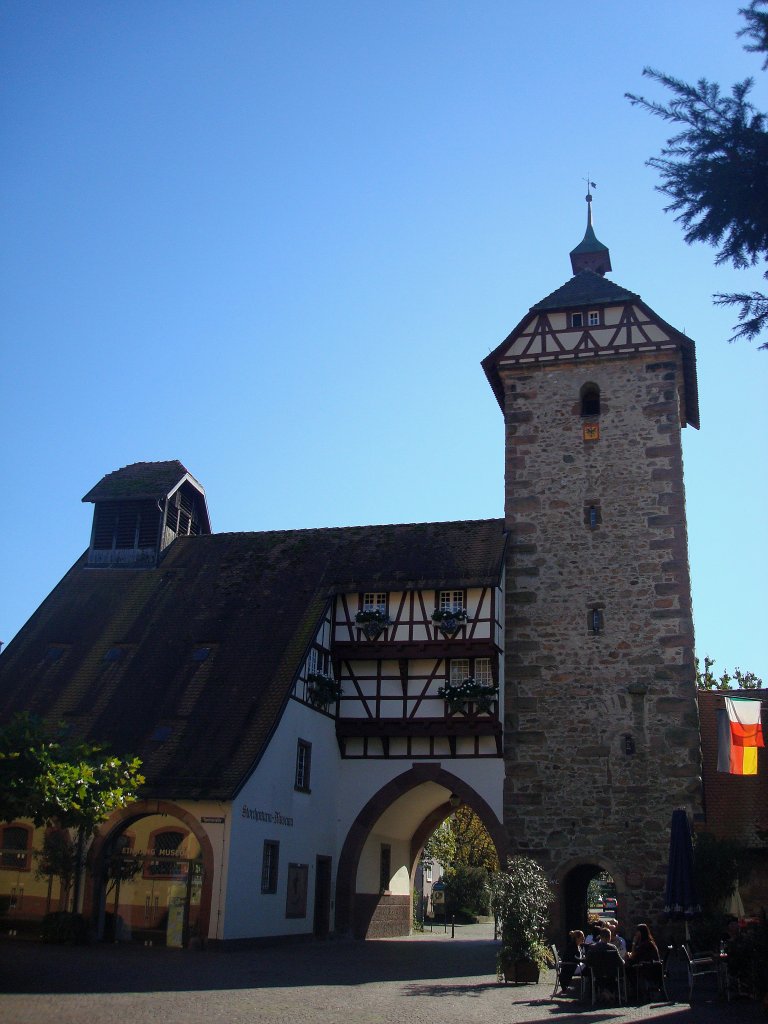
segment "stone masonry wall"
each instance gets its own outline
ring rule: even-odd
[[[610,871],[617,883],[622,925],[657,920],[662,910],[671,813],[678,806],[700,813],[701,769],[678,399],[683,366],[673,351],[501,370],[505,391],[506,453],[506,519],[510,537],[507,562],[505,781],[504,813],[511,851],[535,857],[559,883],[579,864],[596,864]],[[579,390],[588,382],[600,387],[600,440],[583,441]],[[564,920],[564,887],[555,916],[556,928],[583,926],[583,921]],[[591,610],[600,611],[601,632],[590,632]],[[586,509],[597,507],[599,524],[590,530]]]

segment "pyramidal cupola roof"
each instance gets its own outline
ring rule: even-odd
[[[592,196],[589,191],[585,197],[587,205],[587,225],[583,240],[569,253],[574,275],[586,270],[602,275],[612,270],[609,249],[596,238],[592,222]]]

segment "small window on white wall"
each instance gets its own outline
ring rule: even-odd
[[[446,590],[439,593],[439,608],[442,610],[459,610],[464,609],[464,590]]]
[[[600,322],[599,312],[595,311],[590,311],[588,314],[588,320],[589,326],[598,326]]]
[[[490,658],[474,658],[474,678],[477,683],[486,686],[492,686],[493,683]]]
[[[463,682],[470,674],[470,664],[469,659],[451,659],[450,664],[450,672],[449,681],[451,685],[457,685]]]
[[[296,766],[295,773],[295,789],[299,791],[306,792],[310,791],[311,744],[299,738],[297,745]]]
[[[369,592],[364,594],[363,601],[363,611],[370,611],[377,610],[386,613],[388,604],[388,593]]]
[[[306,674],[308,675],[319,672],[318,657],[318,652],[316,648],[312,648],[309,652],[308,659],[307,657]]]

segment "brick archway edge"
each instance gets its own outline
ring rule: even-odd
[[[352,928],[357,870],[361,853],[368,836],[376,822],[395,800],[422,784],[432,782],[442,786],[460,797],[462,804],[469,806],[478,816],[490,834],[502,863],[507,847],[506,833],[490,805],[469,785],[437,764],[417,765],[391,780],[370,799],[357,816],[350,828],[340,854],[336,882],[336,932],[342,934],[350,932]],[[449,815],[451,806],[444,804],[427,816],[414,833],[411,845],[412,861],[417,857],[428,837],[437,825]]]
[[[101,827],[95,838],[88,855],[88,865],[93,883],[86,893],[84,914],[89,917],[98,905],[97,888],[103,884],[101,865],[106,844],[131,824],[142,818],[159,814],[164,814],[182,821],[199,842],[203,861],[203,881],[201,892],[199,927],[201,938],[207,939],[210,922],[214,867],[213,847],[207,834],[197,818],[183,808],[169,801],[161,800],[145,800],[136,802],[114,813]]]

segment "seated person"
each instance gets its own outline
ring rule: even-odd
[[[637,925],[633,939],[632,947],[626,957],[626,965],[635,969],[629,972],[629,985],[633,994],[639,997],[643,994],[643,982],[647,983],[651,982],[650,976],[643,978],[643,971],[650,971],[649,964],[656,963],[660,960],[659,950],[647,924],[642,923]]]
[[[618,922],[614,919],[607,919],[605,925],[611,931],[611,941],[618,949],[622,959],[626,959],[627,953],[627,944],[624,938],[618,934]]]
[[[607,927],[598,930],[598,939],[586,948],[586,965],[591,968],[594,978],[594,984],[597,992],[613,993],[616,989],[617,972],[622,963],[618,948],[611,941],[611,932]]]
[[[585,939],[584,933],[578,929],[569,932],[568,941],[565,950],[560,972],[560,983],[563,990],[567,989],[574,975],[580,974],[581,970],[582,951]]]
[[[660,960],[659,950],[647,924],[642,923],[637,925],[633,939],[632,948],[628,953],[626,958],[628,963],[652,962]]]

